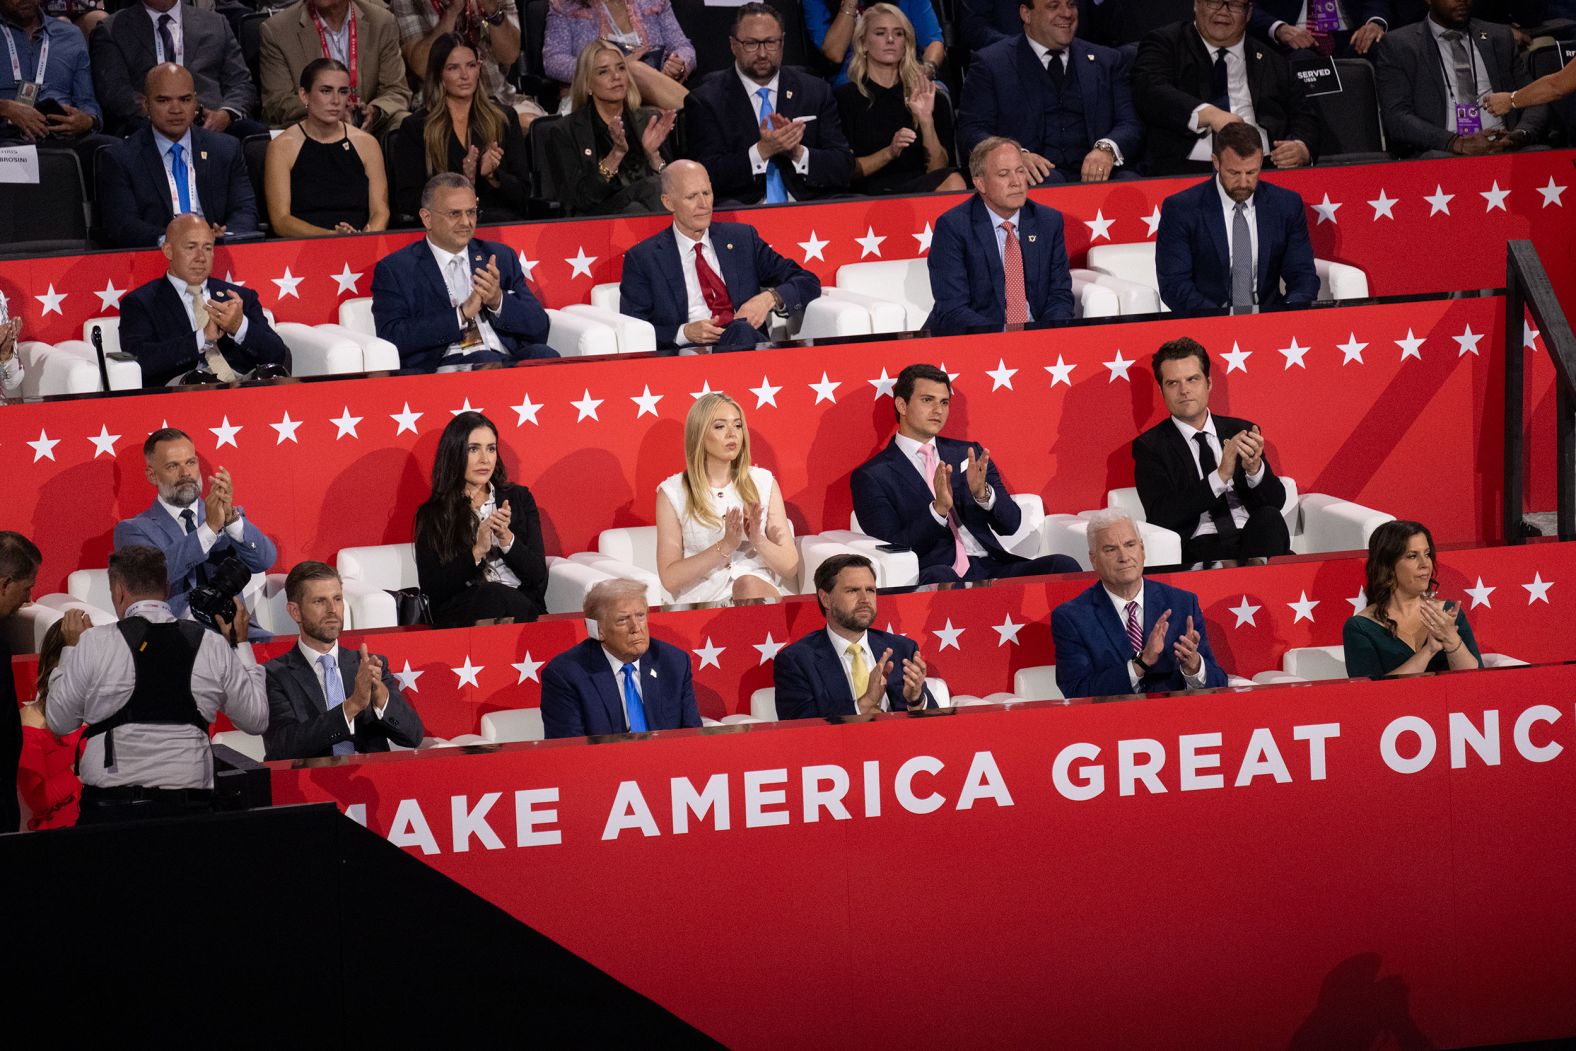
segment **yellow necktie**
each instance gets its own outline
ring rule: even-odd
[[[862,697],[868,687],[869,671],[865,661],[863,650],[857,643],[850,643],[847,651],[851,658],[851,676],[854,693],[856,697]]]

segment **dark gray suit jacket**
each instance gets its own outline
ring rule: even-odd
[[[268,728],[264,735],[267,760],[312,758],[331,755],[333,744],[352,738],[358,753],[389,751],[389,740],[414,749],[422,741],[423,729],[419,716],[403,696],[383,657],[382,683],[388,692],[388,701],[381,719],[370,706],[356,717],[352,736],[340,711],[329,711],[314,668],[303,658],[299,646],[294,647],[265,665],[270,716]],[[338,651],[338,669],[347,699],[352,693],[360,664],[360,651],[341,646]]]
[[[1445,78],[1455,75],[1447,68],[1425,19],[1388,32],[1377,46],[1376,74],[1385,131],[1390,151],[1398,156],[1447,149],[1456,129],[1443,123],[1451,95]],[[1467,32],[1482,62],[1494,91],[1514,91],[1532,80],[1525,60],[1517,51],[1511,31],[1507,26],[1471,19]],[[1538,106],[1513,111],[1504,118],[1507,128],[1526,131],[1534,142],[1542,137],[1548,118],[1547,106]]]
[[[157,62],[154,24],[141,3],[135,3],[106,19],[94,32],[89,43],[96,96],[104,112],[106,130],[125,135],[144,117],[137,102],[147,73]],[[193,78],[199,102],[207,110],[226,109],[243,118],[257,112],[257,93],[247,65],[227,19],[223,15],[186,4],[180,14],[184,37],[184,63]]]

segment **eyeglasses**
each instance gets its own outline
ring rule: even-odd
[[[478,208],[472,208],[468,209],[456,209],[433,213],[452,222],[460,221],[462,218],[468,220],[475,221],[478,216]]]
[[[1229,14],[1240,15],[1245,13],[1252,4],[1246,0],[1200,0],[1204,8],[1211,11],[1226,10]]]
[[[736,37],[732,38],[741,48],[748,52],[769,51],[774,51],[780,48],[785,40],[782,36],[763,39],[741,39]]]

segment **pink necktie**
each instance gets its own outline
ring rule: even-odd
[[[1144,641],[1142,630],[1138,620],[1138,605],[1136,601],[1129,601],[1125,607],[1127,616],[1126,625],[1126,631],[1135,656],[1142,654]]]
[[[1005,232],[1003,259],[1005,302],[1005,323],[1011,325],[1028,323],[1028,313],[1025,290],[1023,263],[1020,245],[1010,221],[1003,221],[1000,225]]]
[[[954,510],[948,514],[948,526],[953,536],[955,547],[955,557],[952,569],[960,580],[966,575],[970,567],[969,560],[961,539],[956,511]],[[939,457],[933,442],[921,446],[926,484],[934,496],[936,471],[939,465]]]

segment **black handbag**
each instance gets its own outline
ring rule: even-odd
[[[386,591],[395,601],[397,617],[397,622],[400,626],[417,625],[431,625],[432,621],[430,606],[427,596],[416,586],[396,590],[390,589]]]

